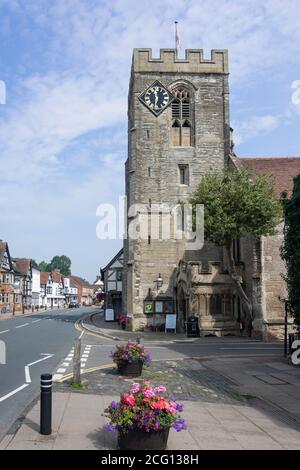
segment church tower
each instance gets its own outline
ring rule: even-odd
[[[176,49],[161,49],[159,58],[153,58],[151,49],[134,49],[128,100],[128,158],[126,164],[126,188],[128,216],[126,225],[133,228],[139,211],[132,205],[141,204],[142,220],[139,230],[141,237],[132,237],[128,235],[124,242],[123,308],[130,319],[133,330],[143,329],[146,324],[160,324],[165,313],[178,313],[178,306],[176,278],[179,264],[182,260],[193,260],[199,255],[202,260],[221,260],[222,256],[219,249],[215,248],[212,254],[212,248],[198,252],[186,252],[184,242],[173,237],[153,237],[153,232],[147,224],[148,218],[146,211],[158,207],[156,222],[151,222],[153,230],[164,210],[164,205],[169,208],[188,197],[198,184],[202,175],[211,169],[221,169],[227,161],[230,150],[229,99],[228,80],[228,55],[226,50],[212,50],[210,59],[204,59],[202,50],[186,50],[184,59],[178,59]],[[177,318],[182,323],[184,319]]]

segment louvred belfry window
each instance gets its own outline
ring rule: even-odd
[[[190,94],[188,90],[183,87],[179,87],[173,92],[175,99],[172,103],[172,117],[171,140],[171,146],[191,146],[192,133],[191,130],[192,127],[191,122],[191,113]]]

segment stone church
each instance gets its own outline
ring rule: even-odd
[[[283,189],[291,192],[293,176],[300,172],[300,158],[239,158],[234,154],[230,123],[228,50],[212,50],[210,60],[204,59],[202,50],[186,50],[184,59],[179,59],[175,49],[161,49],[159,58],[153,58],[151,49],[134,49],[128,100],[128,158],[125,165],[126,173],[126,191],[128,212],[127,223],[128,234],[124,241],[123,310],[127,313],[133,330],[163,328],[166,314],[177,314],[177,331],[184,331],[184,323],[191,314],[198,317],[201,334],[225,335],[239,333],[243,317],[241,306],[228,273],[225,254],[222,248],[206,243],[200,250],[187,250],[185,241],[172,236],[175,231],[170,231],[170,237],[153,237],[153,228],[159,230],[159,222],[165,206],[170,215],[171,228],[177,223],[170,208],[177,205],[179,200],[185,200],[196,187],[203,175],[212,169],[221,169],[226,165],[247,166],[253,176],[260,174],[273,175],[278,198]],[[234,257],[245,289],[252,301],[254,310],[253,335],[263,337],[281,334],[283,318],[283,305],[278,298],[285,296],[285,287],[281,275],[284,271],[279,249],[283,238],[280,234],[273,237],[263,237],[256,239],[250,236],[234,243]],[[156,207],[157,217],[148,224],[147,213]],[[136,231],[142,235],[131,237],[129,227],[137,220]],[[138,204],[143,208],[131,209]]]

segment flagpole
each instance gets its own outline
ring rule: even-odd
[[[177,52],[178,55],[178,50],[177,43],[178,39],[177,41],[178,36],[177,27],[178,21],[174,21],[175,27],[175,48]]]

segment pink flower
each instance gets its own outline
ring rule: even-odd
[[[174,414],[176,412],[176,408],[173,407],[168,404],[165,405],[165,410],[169,413]]]
[[[155,387],[154,390],[156,393],[162,393],[166,392],[166,388],[162,385]]]
[[[124,403],[130,405],[134,405],[136,402],[136,400],[134,396],[133,395],[124,393],[122,398]]]
[[[152,398],[155,397],[155,394],[152,388],[148,388],[150,389],[146,389],[144,392],[144,396],[148,398]]]
[[[139,383],[134,383],[132,388],[131,388],[130,392],[134,394],[139,392],[141,387]]]

